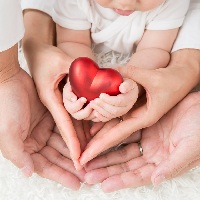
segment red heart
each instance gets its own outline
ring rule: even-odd
[[[92,60],[86,57],[79,57],[72,62],[69,71],[69,79],[72,89],[72,90],[76,95],[78,97],[85,97],[88,101],[88,102],[98,97],[102,93],[106,93],[112,96],[114,96],[120,93],[119,89],[119,85],[122,83],[123,79],[121,75],[115,70],[110,68],[99,68],[97,64]]]

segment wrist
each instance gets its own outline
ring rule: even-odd
[[[7,80],[12,77],[19,72],[20,66],[18,60],[18,46],[17,44],[6,51],[0,52],[0,83],[1,83]]]
[[[179,74],[180,79],[184,80],[186,87],[190,90],[192,89],[199,83],[200,79],[200,50],[190,49],[181,49],[183,50],[179,50],[173,53],[172,54],[170,63],[168,67],[170,70],[175,71],[175,73]]]

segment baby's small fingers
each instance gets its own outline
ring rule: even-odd
[[[94,110],[88,105],[83,109],[82,109],[75,113],[72,114],[74,115],[72,115],[75,119],[80,120],[87,118],[92,112]]]
[[[92,122],[94,118],[96,118],[94,114],[94,110],[93,110],[90,115],[86,118],[83,120],[92,120]]]
[[[95,114],[96,118],[92,120],[94,121],[92,122],[106,122],[112,119],[111,117],[109,118],[106,117],[96,111],[95,110]]]
[[[110,96],[104,93],[101,93],[99,99],[104,103],[101,103],[101,107],[103,104],[107,104],[112,106],[121,107],[126,107],[128,103],[129,105],[130,103],[130,95],[132,99],[133,98],[132,96],[133,94],[126,93],[124,94],[119,94],[116,96]]]
[[[92,101],[90,106],[95,110],[94,113],[94,114],[98,119],[97,114],[98,113],[105,117],[110,119],[116,111],[116,107],[113,106],[106,103],[100,99],[95,99],[93,102]]]
[[[129,92],[129,91],[137,88],[137,86],[138,88],[137,83],[130,79],[125,79],[124,82],[121,83],[119,87],[119,91],[123,94]]]
[[[77,96],[73,93],[70,83],[68,83],[70,82],[66,83],[63,89],[63,99],[68,99],[69,100],[74,99],[74,101],[77,100]]]
[[[87,101],[87,99],[83,97],[79,98],[77,101],[71,102],[73,101],[64,101],[64,105],[66,109],[70,114],[74,114],[82,109],[82,108]]]

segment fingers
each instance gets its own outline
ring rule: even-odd
[[[64,105],[66,109],[70,114],[75,116],[77,115],[76,113],[82,109],[84,105],[87,101],[86,98],[82,97],[76,100],[70,100],[70,101],[65,98],[63,101],[64,103]]]
[[[109,121],[110,119],[115,118],[121,116],[125,114],[132,108],[136,101],[138,97],[138,88],[134,82],[131,80],[129,79],[122,84],[121,85],[124,91],[124,93],[123,94],[119,94],[116,96],[111,96],[107,94],[103,93],[101,94],[99,98],[97,98],[90,102],[90,106],[94,109],[94,111],[96,118],[103,122]],[[134,83],[134,86],[132,86],[133,84],[131,83]],[[128,83],[130,82],[131,84]]]
[[[0,133],[1,133],[0,138],[0,147],[2,154],[5,158],[9,160],[15,165],[19,168],[21,169],[22,173],[26,176],[31,176],[34,171],[34,169],[33,162],[29,153],[25,151],[23,141],[18,134],[20,130],[14,126],[16,125],[12,123],[12,125],[8,127],[2,128],[6,125],[5,124],[1,124],[1,128]]]
[[[122,163],[128,162],[130,160],[139,157],[140,155],[139,149],[137,143],[132,143],[128,145],[115,151],[112,151],[108,153],[93,159],[93,160],[86,164],[85,167],[86,171],[90,171],[95,169],[102,168],[115,165]]]
[[[78,177],[56,165],[52,163],[40,154],[36,154],[38,153],[34,154],[33,153],[32,157],[34,164],[35,168],[35,172],[39,174],[41,176],[48,179],[52,180],[61,184],[66,187],[68,187],[72,189],[77,190],[80,188],[80,181]]]
[[[123,162],[119,164],[113,165],[108,167],[96,169],[89,172],[85,175],[85,181],[89,184],[94,184],[103,182],[106,179],[113,176],[118,175],[131,171],[133,171],[145,165],[146,164],[143,158],[136,158],[135,160],[131,160],[127,162]]]
[[[129,136],[130,137],[126,138],[123,142],[128,144],[131,143],[137,142],[141,141],[142,137],[142,134],[140,129],[139,131],[137,131]]]
[[[197,93],[191,96],[189,95],[172,110],[171,113],[174,113],[174,119],[175,117],[174,124],[177,126],[171,131],[175,131],[174,136],[176,133],[176,138],[177,142],[175,144],[175,148],[167,159],[158,165],[152,176],[152,182],[156,185],[160,184],[163,180],[175,177],[179,174],[192,163],[200,159],[200,153],[199,142],[200,144],[199,127],[200,121],[199,114],[200,106],[199,102],[199,98],[195,98]]]
[[[88,142],[91,140],[92,136],[90,133],[91,125],[92,125],[91,122],[87,121],[82,121],[83,125],[83,127],[86,139],[86,142],[87,140],[86,146]],[[85,150],[86,145],[84,148]]]
[[[79,183],[81,180],[83,183],[84,179],[85,171],[83,170],[77,171],[75,168],[71,159],[67,158],[62,155],[57,151],[53,148],[49,146],[47,146],[43,148],[39,153],[43,156],[50,162],[58,167],[63,169],[69,173],[73,174],[75,176],[79,179]]]
[[[90,123],[88,122],[80,121],[73,119],[74,128],[75,128],[78,138],[80,142],[82,152],[84,150],[88,142],[87,140],[90,138],[88,138],[89,132],[89,128],[86,127],[86,123]],[[88,133],[85,133],[85,131],[88,131]]]
[[[48,107],[50,108],[48,108],[52,114],[62,137],[67,145],[70,151],[70,155],[72,159],[76,164],[75,164],[78,169],[79,167],[78,163],[77,161],[80,156],[81,152],[81,149],[79,141],[77,135],[70,117],[64,107],[62,103],[58,103],[58,101],[54,100],[56,101],[51,101]]]
[[[91,105],[87,105],[86,107],[72,114],[73,117],[78,120],[86,119],[89,120],[89,117],[93,110],[90,106]]]
[[[136,82],[135,82],[131,79],[126,79],[125,77],[124,82],[121,83],[119,87],[120,92],[123,93],[123,94],[128,92],[132,90],[137,88],[137,86]]]
[[[82,97],[78,99],[77,98],[77,97],[72,91],[70,83],[68,81],[65,86],[63,90],[63,99],[64,105],[66,109],[74,118],[79,119],[85,119],[80,117],[81,113],[79,112],[78,111],[80,111],[83,107],[84,105],[87,101],[87,99],[83,97]],[[78,112],[78,114],[76,113]]]
[[[131,101],[133,105],[137,99],[138,95],[138,93],[137,89],[133,88],[135,89],[128,91],[128,92],[123,94],[119,94],[116,96],[111,96],[107,94],[103,93],[101,94],[99,98],[95,99],[94,102],[98,101],[99,105],[101,102],[101,101],[106,104],[107,104],[118,107],[126,107],[128,103],[131,103],[128,101]]]
[[[91,106],[94,110],[94,114],[96,118],[100,121],[105,122],[117,117],[121,116],[127,113],[132,107],[136,101],[137,100],[137,96],[131,94],[125,93],[127,94],[120,94],[117,96],[113,97],[106,94],[102,94],[99,96],[101,97],[96,99],[90,103]],[[135,98],[130,100],[130,95]],[[93,119],[94,122],[99,122],[95,120],[97,119]]]
[[[80,163],[83,165],[95,157],[102,152],[120,143],[133,133],[135,131],[141,129],[141,127],[145,127],[143,125],[144,122],[141,120],[137,120],[137,118],[134,122],[132,119],[127,119],[127,120],[121,122],[119,123],[118,119],[114,124],[110,124],[110,121],[106,123],[102,129],[96,134],[88,144],[85,150],[82,154],[80,159]]]
[[[106,192],[111,192],[122,189],[127,188],[134,187],[138,187],[150,184],[151,182],[150,175],[151,177],[152,172],[154,169],[154,165],[152,164],[148,164],[136,170],[131,171],[120,174],[113,176],[110,177],[103,181],[101,185],[103,191]]]
[[[93,137],[99,130],[100,132],[101,128],[106,124],[102,122],[96,122],[98,123],[94,123],[90,130],[90,133]]]
[[[185,141],[178,145],[174,151],[170,154],[169,158],[160,163],[157,167],[153,173],[151,178],[152,182],[154,185],[158,185],[166,179],[170,179],[175,177],[180,174],[186,168],[193,162],[199,159],[200,159],[199,152],[196,148],[197,143],[194,142],[190,143],[189,141]],[[191,146],[192,143],[195,146]]]
[[[47,143],[47,145],[53,148],[59,152],[61,153],[59,154],[61,154],[67,158],[70,158],[70,153],[68,148],[66,144],[60,135],[59,135],[55,133],[53,133],[49,139]]]
[[[64,87],[63,90],[63,99],[69,101],[76,101],[77,100],[77,96],[72,92],[72,88],[71,87],[70,82],[67,82]]]

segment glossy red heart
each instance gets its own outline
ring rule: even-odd
[[[121,75],[115,70],[110,68],[99,68],[97,64],[92,60],[86,57],[80,57],[76,59],[72,62],[72,63],[69,70],[69,79],[72,89],[72,90],[79,98],[81,97],[85,97],[88,101],[88,102],[98,97],[101,93],[105,93],[110,95],[112,96],[116,95],[120,93],[119,89],[119,85],[122,83],[123,79]]]

